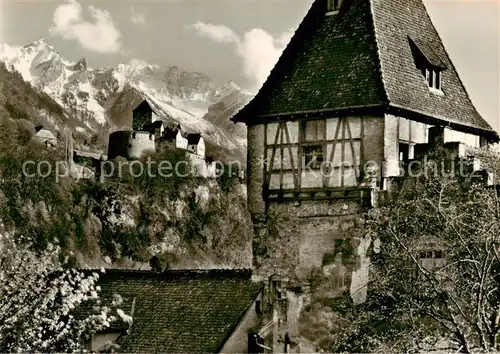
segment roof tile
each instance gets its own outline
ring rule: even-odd
[[[120,352],[218,352],[261,290],[261,286],[250,280],[251,272],[235,270],[197,270],[167,271],[163,273],[148,271],[106,270],[106,274],[100,276],[99,283],[102,289],[101,298],[110,298],[117,292],[124,300],[122,308],[126,314],[130,314],[132,302],[136,299],[131,332],[119,340]]]
[[[344,0],[338,15],[326,16],[326,0],[316,0],[259,92],[250,103],[233,117],[233,121],[251,122],[255,117],[259,117],[307,112],[329,111],[333,112],[347,109],[381,105],[407,110],[430,118],[491,132],[492,128],[479,114],[472,103],[421,0]],[[415,39],[417,45],[430,63],[445,68],[442,72],[442,95],[431,92],[421,72],[416,66],[408,37]]]

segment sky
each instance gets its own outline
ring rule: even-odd
[[[67,59],[75,62],[85,56],[90,67],[115,66],[120,63],[140,64],[145,63],[167,66],[176,65],[184,69],[198,71],[206,74],[219,83],[232,80],[245,89],[256,92],[262,84],[312,3],[308,0],[164,0],[137,1],[111,0],[104,1],[0,0],[0,41],[13,45],[25,45],[43,37]],[[451,58],[475,105],[483,116],[496,130],[500,130],[500,0],[423,0]]]

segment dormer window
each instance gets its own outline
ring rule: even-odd
[[[440,55],[438,50],[426,42],[418,38],[409,38],[411,48],[416,66],[421,72],[429,88],[433,91],[441,92],[442,87],[441,82],[442,71],[446,69],[446,66]]]
[[[338,13],[340,7],[341,1],[342,0],[326,0],[327,2],[327,13],[325,14],[329,15]]]

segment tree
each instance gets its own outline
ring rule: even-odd
[[[51,245],[39,254],[35,254],[28,245],[14,240],[8,236],[1,236],[0,244],[0,352],[73,352],[82,349],[82,344],[93,333],[109,326],[117,318],[113,314],[115,310],[120,314],[120,310],[116,309],[118,302],[106,307],[100,302],[98,294],[100,289],[96,284],[99,277],[97,272],[89,274],[72,269],[64,269],[60,260],[60,247]],[[81,304],[86,304],[87,311],[75,311]]]
[[[385,345],[394,348],[398,351],[422,348],[423,343],[432,339],[444,343],[449,347],[462,352],[500,350],[500,206],[497,190],[475,182],[468,177],[454,174],[442,175],[430,172],[429,166],[423,166],[419,173],[405,179],[396,197],[390,204],[373,210],[368,215],[366,232],[375,240],[373,251],[371,277],[368,287],[368,301],[359,307],[344,303],[340,307],[345,313],[345,327],[330,340],[330,350],[370,351]]]

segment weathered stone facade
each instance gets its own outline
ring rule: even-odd
[[[153,133],[142,131],[117,131],[109,135],[108,150],[108,158],[112,159],[118,156],[122,156],[128,159],[139,158],[145,151],[155,151],[155,137]]]
[[[272,275],[278,275],[297,284],[307,283],[308,278],[314,269],[319,269],[333,261],[332,255],[342,251],[342,247],[346,240],[352,239],[362,226],[361,214],[366,208],[362,207],[358,201],[346,200],[333,200],[329,201],[311,201],[276,203],[270,204],[266,215],[266,221],[255,236],[253,244],[253,263],[256,277],[266,279]]]

